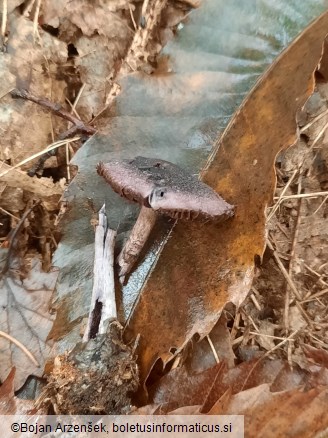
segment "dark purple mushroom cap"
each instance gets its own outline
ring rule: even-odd
[[[158,159],[137,157],[131,160],[112,160],[106,163],[98,163],[97,168],[98,174],[102,176],[118,194],[130,200],[177,219],[202,219],[221,220],[233,216],[234,212],[234,207],[226,202],[211,188],[173,163]]]

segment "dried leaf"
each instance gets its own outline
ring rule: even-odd
[[[235,366],[235,356],[232,347],[230,333],[229,329],[227,327],[227,321],[224,312],[217,323],[209,334],[209,340],[207,336],[192,346],[191,357],[188,357],[186,362],[190,370],[197,372],[207,369],[215,365],[216,361],[216,354],[220,362],[223,361],[231,368]],[[212,349],[212,347],[215,351],[215,354]]]
[[[233,394],[237,394],[242,391],[265,383],[269,384],[272,391],[278,391],[298,387],[306,383],[309,377],[307,373],[297,368],[292,371],[286,362],[279,360],[261,359],[243,363],[229,370],[224,364],[219,364],[200,373],[190,372],[186,366],[172,370],[162,378],[149,389],[150,403],[161,404],[161,409],[167,412],[179,407],[202,404],[201,411],[205,413],[210,411],[212,407],[222,398],[228,389]]]
[[[95,2],[75,0],[63,0],[56,2],[45,0],[43,4],[43,14],[42,18],[45,23],[59,29],[59,38],[74,46],[78,53],[74,61],[81,81],[84,85],[84,89],[78,103],[78,111],[85,119],[90,119],[104,108],[107,95],[116,66],[124,57],[132,40],[134,32],[130,24],[129,1],[123,0],[112,2]]]
[[[34,406],[34,402],[30,400],[25,400],[15,397],[14,392],[14,383],[16,368],[12,368],[7,377],[4,381],[0,387],[0,415],[23,415],[35,413]]]
[[[73,202],[63,224],[63,237],[53,261],[61,270],[57,289],[58,319],[55,325],[54,336],[59,352],[72,347],[79,339],[79,325],[87,313],[92,284],[93,232],[90,222],[93,207],[97,211],[106,199],[111,229],[119,227],[118,238],[122,239],[136,216],[136,208],[119,199],[94,173],[97,162],[115,158],[132,158],[137,155],[158,157],[172,161],[193,173],[198,172],[208,155],[215,141],[227,124],[231,116],[256,80],[273,59],[310,20],[325,8],[320,2],[302,4],[302,11],[298,2],[294,1],[286,7],[285,1],[273,4],[266,0],[247,2],[228,2],[209,0],[198,10],[189,15],[190,20],[178,34],[176,40],[169,44],[164,52],[170,59],[164,57],[159,71],[151,76],[135,73],[121,79],[120,83],[122,91],[115,101],[115,115],[105,129],[86,143],[75,156],[74,163],[79,166],[79,173],[68,189],[65,199]],[[166,265],[166,257],[176,261],[168,261],[170,293],[165,290],[160,297],[157,293],[158,283],[146,299],[153,302],[161,314],[151,311],[140,323],[143,344],[149,334],[153,336],[142,370],[144,380],[156,355],[175,347],[180,348],[196,332],[205,335],[218,319],[217,309],[225,303],[226,297],[217,295],[217,281],[225,277],[227,272],[218,263],[217,256],[222,257],[228,269],[232,261],[227,261],[224,246],[235,229],[232,223],[243,221],[238,212],[231,224],[218,229],[208,224],[197,229],[197,225],[178,225],[171,236],[175,241],[177,230],[182,233],[173,254],[169,249],[161,264]],[[126,319],[132,308],[147,274],[153,263],[167,231],[167,225],[159,222],[154,245],[150,245],[144,260],[132,275],[122,294],[121,314]],[[240,176],[234,177],[246,189],[251,182],[250,193],[262,185],[259,161],[255,166],[253,161],[267,155],[255,150],[245,171],[238,164]],[[226,161],[221,186],[216,183],[217,170],[213,170],[213,181],[207,181],[229,199],[238,201],[243,194],[233,193],[228,174],[230,164]],[[244,236],[244,246],[234,245],[236,260],[242,259],[244,250],[250,252],[251,245],[261,247],[262,235],[253,240],[255,229]],[[252,217],[248,218],[240,232],[241,237],[248,223],[253,227],[256,220],[260,230],[263,213],[260,204],[256,200]],[[244,278],[244,284],[239,284],[245,294],[252,277],[252,268],[247,266],[234,273],[238,282]],[[204,279],[209,277],[213,287],[213,296],[205,299],[203,285],[198,277],[199,270],[204,268]],[[195,229],[204,241],[201,252],[195,241],[187,243]],[[181,280],[180,258],[188,265]],[[234,149],[228,153],[240,157],[237,141]],[[187,326],[187,333],[182,329],[180,338],[175,335],[185,322]],[[242,213],[249,193],[237,209]],[[185,255],[195,257],[191,264],[186,261]],[[237,288],[232,293],[241,301]],[[247,175],[258,174],[253,182]],[[212,312],[207,318],[208,307],[213,305]],[[199,330],[199,314],[204,323]],[[176,314],[190,311],[190,316],[184,320],[186,313]],[[164,310],[168,299],[169,307]]]
[[[308,438],[313,437],[327,429],[328,425],[328,417],[326,414],[326,404],[328,401],[328,391],[327,387],[318,387],[305,392],[295,389],[277,393],[270,392],[268,385],[261,385],[233,396],[225,414],[230,415],[236,414],[245,415],[245,436],[252,436],[270,438],[297,437]],[[209,413],[217,414],[215,407]]]
[[[303,348],[305,352],[307,358],[311,360],[315,363],[324,367],[328,369],[328,353],[327,351],[322,349],[318,349],[308,345],[305,345]]]
[[[43,148],[52,141],[49,135],[58,124],[58,120],[52,120],[51,116],[32,103],[13,100],[8,93],[15,87],[29,89],[36,94],[46,96],[50,94],[55,101],[60,99],[65,85],[62,81],[54,79],[58,68],[57,64],[66,60],[67,56],[67,50],[65,44],[41,30],[42,46],[34,45],[34,33],[33,22],[22,16],[17,16],[15,12],[8,16],[8,27],[10,31],[7,44],[7,52],[1,56],[0,62],[2,97],[0,128],[2,133],[1,138],[1,160],[11,160],[11,164],[15,164]]]
[[[296,114],[314,89],[314,73],[320,59],[328,22],[328,14],[325,13],[303,32],[264,75],[235,116],[216,147],[202,175],[204,181],[221,194],[228,202],[238,205],[233,220],[220,224],[177,223],[161,253],[159,261],[149,276],[128,323],[128,335],[134,337],[141,333],[139,348],[141,380],[146,379],[155,360],[160,356],[165,364],[172,358],[171,349],[178,353],[197,332],[202,337],[211,330],[225,304],[231,302],[238,306],[244,301],[252,282],[255,256],[262,256],[265,248],[265,209],[272,199],[275,183],[274,164],[278,151],[296,142]],[[286,75],[286,69],[293,69],[293,76]]]
[[[0,297],[1,313],[0,330],[5,334],[9,335],[23,345],[34,358],[29,357],[22,349],[6,338],[0,337],[0,376],[2,380],[14,365],[17,370],[15,378],[15,389],[20,388],[30,374],[42,377],[44,364],[50,352],[50,347],[46,340],[54,319],[49,312],[49,305],[58,272],[43,273],[41,267],[41,261],[37,258],[31,258],[27,278],[20,279],[19,275],[14,275],[11,269],[0,280]],[[5,255],[3,250],[1,256]]]

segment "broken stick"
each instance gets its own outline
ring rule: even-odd
[[[117,313],[115,297],[114,268],[114,248],[116,232],[108,227],[104,204],[99,212],[99,221],[95,233],[95,247],[94,270],[94,277],[91,303],[87,326],[83,339],[84,342],[96,337],[96,335],[106,333],[108,322],[117,318]]]

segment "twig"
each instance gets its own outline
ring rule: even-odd
[[[41,201],[39,200],[27,210],[25,212],[15,228],[12,232],[9,233],[9,237],[10,241],[5,263],[0,273],[0,277],[4,276],[7,271],[8,271],[10,264],[10,259],[13,251],[15,238],[20,230],[26,219],[35,207],[40,204]]]
[[[267,244],[269,248],[273,251],[273,255],[282,273],[290,287],[296,298],[301,302],[302,298],[289,275],[286,269],[282,263],[277,253],[274,249],[270,241],[268,240],[267,239]]]
[[[291,279],[292,279],[294,259],[295,257],[295,251],[299,230],[300,221],[301,217],[300,212],[302,203],[302,199],[299,199],[298,203],[297,214],[297,218],[295,226],[293,231],[293,235],[291,247],[289,265],[288,272]],[[290,297],[289,288],[287,284],[285,298],[284,321],[286,335],[289,330],[289,315]],[[302,189],[301,175],[298,182],[298,194],[300,194]]]
[[[68,101],[71,106],[71,113],[74,113],[79,120],[81,120],[80,116],[79,115],[76,110],[76,106],[82,94],[86,84],[82,84],[82,85],[75,100],[73,104],[72,105],[68,99]],[[69,144],[67,144],[66,147],[66,161],[67,177],[67,181],[71,181],[70,166],[69,167],[70,160],[70,155]],[[72,128],[71,127],[71,122],[68,122],[68,129]]]
[[[94,276],[91,303],[87,327],[84,334],[83,341],[86,342],[97,335],[106,333],[109,320],[117,319],[117,314],[115,296],[114,271],[114,247],[116,231],[109,229],[107,223],[107,217],[105,211],[105,205],[99,210],[99,222],[96,227],[95,236],[95,248],[94,271]]]
[[[250,296],[250,297],[253,302],[253,303],[258,311],[261,311],[262,309],[255,296],[253,292]]]
[[[305,263],[304,264],[305,268],[310,272],[316,276],[322,285],[327,286],[328,286],[328,283],[326,282],[322,279],[322,275],[317,272]]]
[[[0,99],[1,99],[7,95],[7,94],[11,93],[14,89],[15,88],[10,88],[10,89],[6,91],[2,94],[0,95]]]
[[[328,344],[319,339],[315,336],[311,333],[313,332],[308,332],[308,335],[316,341],[316,343],[317,343],[325,348],[328,348]]]
[[[69,104],[71,107],[71,113],[74,112],[74,113],[79,120],[81,120],[80,116],[79,115],[76,110],[77,103],[78,103],[81,97],[86,85],[87,84],[83,83],[75,99],[73,104],[67,99],[66,99]]]
[[[12,98],[21,98],[36,103],[44,108],[49,110],[56,115],[64,119],[70,121],[74,125],[78,132],[89,135],[92,135],[96,133],[96,129],[90,126],[84,124],[84,122],[79,119],[66,110],[64,110],[60,104],[56,104],[52,102],[45,98],[35,96],[25,90],[20,90],[16,89],[11,92]]]
[[[0,336],[3,337],[8,340],[14,344],[23,351],[32,362],[38,367],[40,367],[39,363],[37,361],[31,352],[20,342],[16,339],[6,333],[2,331],[0,331]]]

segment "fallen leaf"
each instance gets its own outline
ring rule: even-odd
[[[63,0],[56,2],[45,0],[42,5],[42,22],[58,29],[60,39],[68,44],[73,45],[77,51],[74,61],[80,80],[84,85],[84,89],[77,106],[78,113],[87,119],[92,118],[104,108],[107,95],[116,66],[124,57],[133,38],[134,30],[130,24],[131,20],[129,9],[129,1],[123,0],[112,2],[94,2],[75,0]]]
[[[202,405],[201,412],[205,413],[210,411],[212,407],[221,399],[227,391],[231,391],[231,394],[236,394],[247,389],[266,383],[269,385],[272,391],[280,391],[284,389],[292,389],[306,384],[309,377],[306,371],[296,368],[292,371],[286,362],[279,360],[272,360],[266,358],[259,360],[253,360],[249,362],[244,362],[234,368],[228,369],[224,363],[218,364],[208,369],[198,373],[190,371],[187,366],[180,367],[169,372],[149,388],[149,399],[151,404],[157,404],[161,406],[162,411],[168,412],[179,407],[194,405]]]
[[[34,404],[33,400],[25,400],[15,397],[14,392],[14,382],[16,369],[13,367],[4,381],[0,387],[0,415],[23,415],[35,413]]]
[[[79,327],[88,310],[92,285],[93,233],[90,221],[94,210],[98,210],[105,200],[111,229],[118,229],[118,241],[131,226],[136,216],[136,208],[118,198],[94,172],[97,162],[113,158],[132,158],[137,155],[160,157],[175,162],[193,173],[199,172],[218,136],[225,127],[245,95],[275,57],[309,21],[324,10],[324,4],[320,2],[301,4],[293,0],[286,9],[285,1],[273,4],[266,0],[261,1],[261,8],[256,1],[219,2],[210,0],[190,15],[189,20],[163,52],[164,56],[159,71],[149,77],[137,72],[121,78],[120,84],[122,91],[115,101],[107,127],[83,145],[72,161],[79,167],[79,173],[66,192],[65,198],[70,204],[70,209],[63,222],[63,236],[53,261],[61,271],[56,292],[57,320],[53,333],[59,353],[74,346],[80,339]],[[153,302],[161,314],[151,311],[140,324],[142,333],[150,330],[154,338],[149,344],[147,360],[143,354],[142,377],[144,380],[157,354],[176,346],[180,348],[195,332],[205,335],[218,319],[217,309],[226,302],[226,296],[217,297],[213,289],[213,297],[201,298],[208,285],[195,281],[201,268],[197,265],[208,265],[203,274],[216,288],[218,280],[230,271],[230,260],[226,262],[227,272],[216,264],[214,269],[208,261],[218,262],[217,255],[225,259],[224,241],[234,230],[231,224],[223,227],[225,236],[217,241],[217,228],[208,224],[196,230],[206,241],[200,252],[195,239],[196,251],[187,244],[197,225],[179,225],[172,233],[172,243],[176,238],[177,230],[183,230],[174,254],[167,250],[171,259],[160,262],[170,274],[171,292],[163,291],[161,298],[157,293],[158,283],[146,299]],[[121,314],[123,319],[127,318],[149,271],[153,264],[167,232],[168,226],[159,221],[154,244],[147,248],[144,257],[122,292]],[[238,208],[240,213],[257,182],[247,177],[256,173],[262,191],[266,193],[259,171],[261,162],[254,164],[255,157],[250,155],[250,161],[241,176],[234,176],[247,191],[248,184],[254,184]],[[197,313],[195,323],[189,319],[188,334],[182,329],[180,337],[176,336],[180,324],[184,324],[185,300],[194,297],[193,306],[200,311],[204,324],[200,331]],[[226,162],[221,186],[208,180],[210,184],[231,200],[243,195],[231,192],[229,176],[224,183],[224,175],[230,170],[230,164]],[[248,266],[234,273],[245,294],[252,277],[252,267]],[[234,246],[236,260],[242,258],[244,249],[256,244],[251,233],[244,237],[244,247]],[[255,219],[260,229],[263,214],[257,200],[254,206],[254,217],[245,218],[253,225]],[[183,290],[179,290],[180,271],[185,260],[185,253],[196,258],[188,265],[183,278]],[[235,148],[228,154],[240,156],[239,148],[235,139]],[[164,311],[162,306],[169,299],[173,308]],[[215,313],[206,313],[215,299]],[[241,212],[232,222],[242,221]],[[262,237],[258,235],[257,244],[261,248]],[[238,298],[239,290],[231,291]],[[213,171],[213,177],[216,181],[217,170]],[[144,301],[143,296],[137,307]],[[142,349],[146,338],[142,339]],[[160,330],[155,327],[160,324]]]
[[[305,392],[297,389],[276,393],[271,393],[268,384],[262,385],[242,392],[233,396],[225,413],[227,415],[245,415],[245,436],[256,437],[274,438],[293,437],[300,437],[304,438],[317,436],[320,432],[325,432],[328,426],[328,419],[325,408],[328,401],[328,391],[327,387],[318,387]],[[209,414],[216,414],[216,408],[214,407]]]
[[[306,357],[315,363],[324,367],[328,369],[328,353],[326,350],[322,349],[315,348],[309,345],[304,345],[303,349],[306,355]]]
[[[141,334],[139,349],[141,381],[145,381],[155,361],[160,357],[165,366],[174,354],[178,353],[197,332],[201,338],[211,330],[226,303],[231,302],[238,306],[242,303],[249,291],[253,277],[255,255],[262,257],[265,246],[265,209],[272,200],[275,184],[274,164],[276,156],[281,149],[296,142],[296,115],[314,89],[314,74],[322,53],[322,46],[328,24],[328,13],[325,13],[307,28],[275,62],[259,82],[230,123],[214,150],[202,174],[203,181],[220,193],[229,203],[237,205],[234,219],[220,224],[177,223],[161,252],[159,260],[147,279],[127,326],[127,337],[131,339]],[[294,75],[286,75],[286,70],[292,69]]]
[[[50,301],[58,273],[55,271],[47,273],[41,271],[41,261],[37,258],[32,258],[29,262],[29,271],[27,277],[22,279],[10,269],[0,280],[0,303],[1,309],[0,330],[4,333],[0,338],[0,378],[3,379],[14,365],[17,370],[15,377],[15,389],[19,389],[29,375],[42,376],[44,364],[50,353],[50,346],[47,342],[47,337],[53,322],[53,317],[49,312]],[[4,337],[5,333],[24,346],[33,357],[32,358],[15,343]],[[6,257],[6,253],[2,249],[1,258]],[[19,274],[19,264],[15,263]]]
[[[235,366],[235,356],[232,347],[230,332],[227,326],[227,320],[224,312],[217,323],[207,337],[198,342],[194,342],[190,349],[190,354],[186,362],[190,371],[199,372],[215,365],[216,361],[216,355],[220,363],[221,361],[225,362],[230,369]],[[215,353],[213,351],[214,348]]]
[[[0,127],[2,133],[1,138],[1,160],[11,160],[12,165],[19,162],[44,148],[52,142],[50,133],[62,123],[33,103],[12,99],[9,93],[13,88],[19,87],[30,90],[38,95],[48,96],[51,94],[53,100],[60,100],[65,83],[55,79],[59,64],[66,60],[67,56],[66,45],[50,35],[40,30],[42,41],[42,47],[34,43],[34,31],[33,22],[13,12],[8,17],[8,25],[9,33],[7,45],[7,50],[0,59],[2,99]]]

